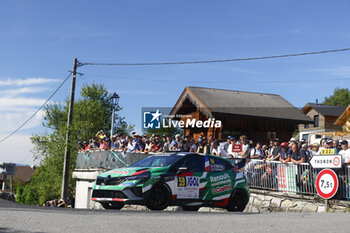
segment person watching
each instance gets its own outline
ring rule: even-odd
[[[342,140],[340,143],[342,150],[338,153],[343,156],[342,157],[343,164],[348,165],[350,164],[350,149],[348,143],[348,141],[346,140]]]
[[[282,144],[281,142],[281,150],[279,154],[279,159],[281,163],[285,164],[289,162],[290,162],[290,155],[292,155],[288,153],[289,149],[288,144],[287,142],[283,142]]]
[[[215,139],[213,142],[212,140],[211,146],[212,150],[211,154],[214,155],[221,157],[227,158],[228,157],[227,154],[223,148],[219,145],[218,144],[218,143]]]
[[[292,151],[291,158],[291,162],[292,162],[297,165],[301,165],[300,164],[305,162],[306,160],[306,153],[304,149],[300,149],[299,151],[298,145],[296,143],[294,144],[293,144],[291,149]]]
[[[268,155],[268,158],[273,161],[279,161],[280,155],[282,149],[279,144],[279,140],[277,137],[275,140],[274,138],[273,144],[272,151],[271,149],[271,154]]]
[[[252,149],[250,153],[250,158],[253,159],[263,159],[265,158],[265,154],[263,150],[262,149],[262,144],[261,142],[257,142],[255,148]]]

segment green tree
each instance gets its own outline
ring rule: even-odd
[[[323,104],[329,105],[344,106],[348,106],[350,103],[350,92],[348,88],[342,88],[344,89],[336,88],[334,91],[333,95],[330,96],[325,98],[323,102]]]
[[[46,200],[59,198],[61,192],[61,188],[63,165],[65,142],[65,137],[67,130],[66,125],[69,101],[67,100],[64,107],[59,104],[53,104],[46,107],[43,125],[49,130],[42,134],[36,134],[31,137],[31,140],[34,145],[33,153],[35,159],[39,161],[39,165],[29,184],[25,186],[24,191],[19,190],[22,196],[17,199],[22,203],[35,205],[44,203]],[[75,166],[77,152],[78,150],[78,140],[87,141],[96,134],[100,129],[107,133],[109,132],[111,123],[112,105],[110,101],[110,95],[103,85],[94,84],[83,86],[81,92],[81,98],[75,101],[74,105],[73,120],[72,125],[70,130],[71,134],[69,147],[71,151],[71,157],[70,172],[69,187],[74,188],[75,184],[71,176]],[[123,118],[118,115],[117,112],[121,109],[119,105],[116,107],[116,115],[115,119],[117,123],[116,129],[131,130],[133,127],[128,125]]]

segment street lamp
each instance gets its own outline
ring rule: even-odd
[[[110,97],[112,104],[113,107],[112,112],[112,116],[111,127],[110,136],[114,135],[113,134],[114,122],[115,109],[119,101],[119,97],[120,98],[118,94],[115,91],[111,97]]]

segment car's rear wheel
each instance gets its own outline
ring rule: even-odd
[[[167,208],[170,203],[171,199],[171,194],[169,189],[166,185],[159,183],[160,184],[156,184],[145,196],[145,201],[147,208],[151,209],[152,210],[162,210],[166,208]]]
[[[102,202],[101,205],[102,205],[104,209],[115,209],[119,210],[124,207],[124,203],[118,202]]]
[[[230,197],[228,207],[227,205],[227,209],[228,211],[237,212],[243,212],[248,202],[248,197],[246,193],[241,189],[237,189],[233,191]]]
[[[185,211],[198,211],[200,207],[201,206],[182,206],[182,210]]]

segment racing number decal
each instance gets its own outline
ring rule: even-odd
[[[181,176],[179,177],[178,178],[178,187],[186,187],[186,177]]]
[[[200,178],[195,176],[180,176],[176,178],[178,179],[177,183],[177,198],[180,199],[198,199],[199,197],[199,188]]]

